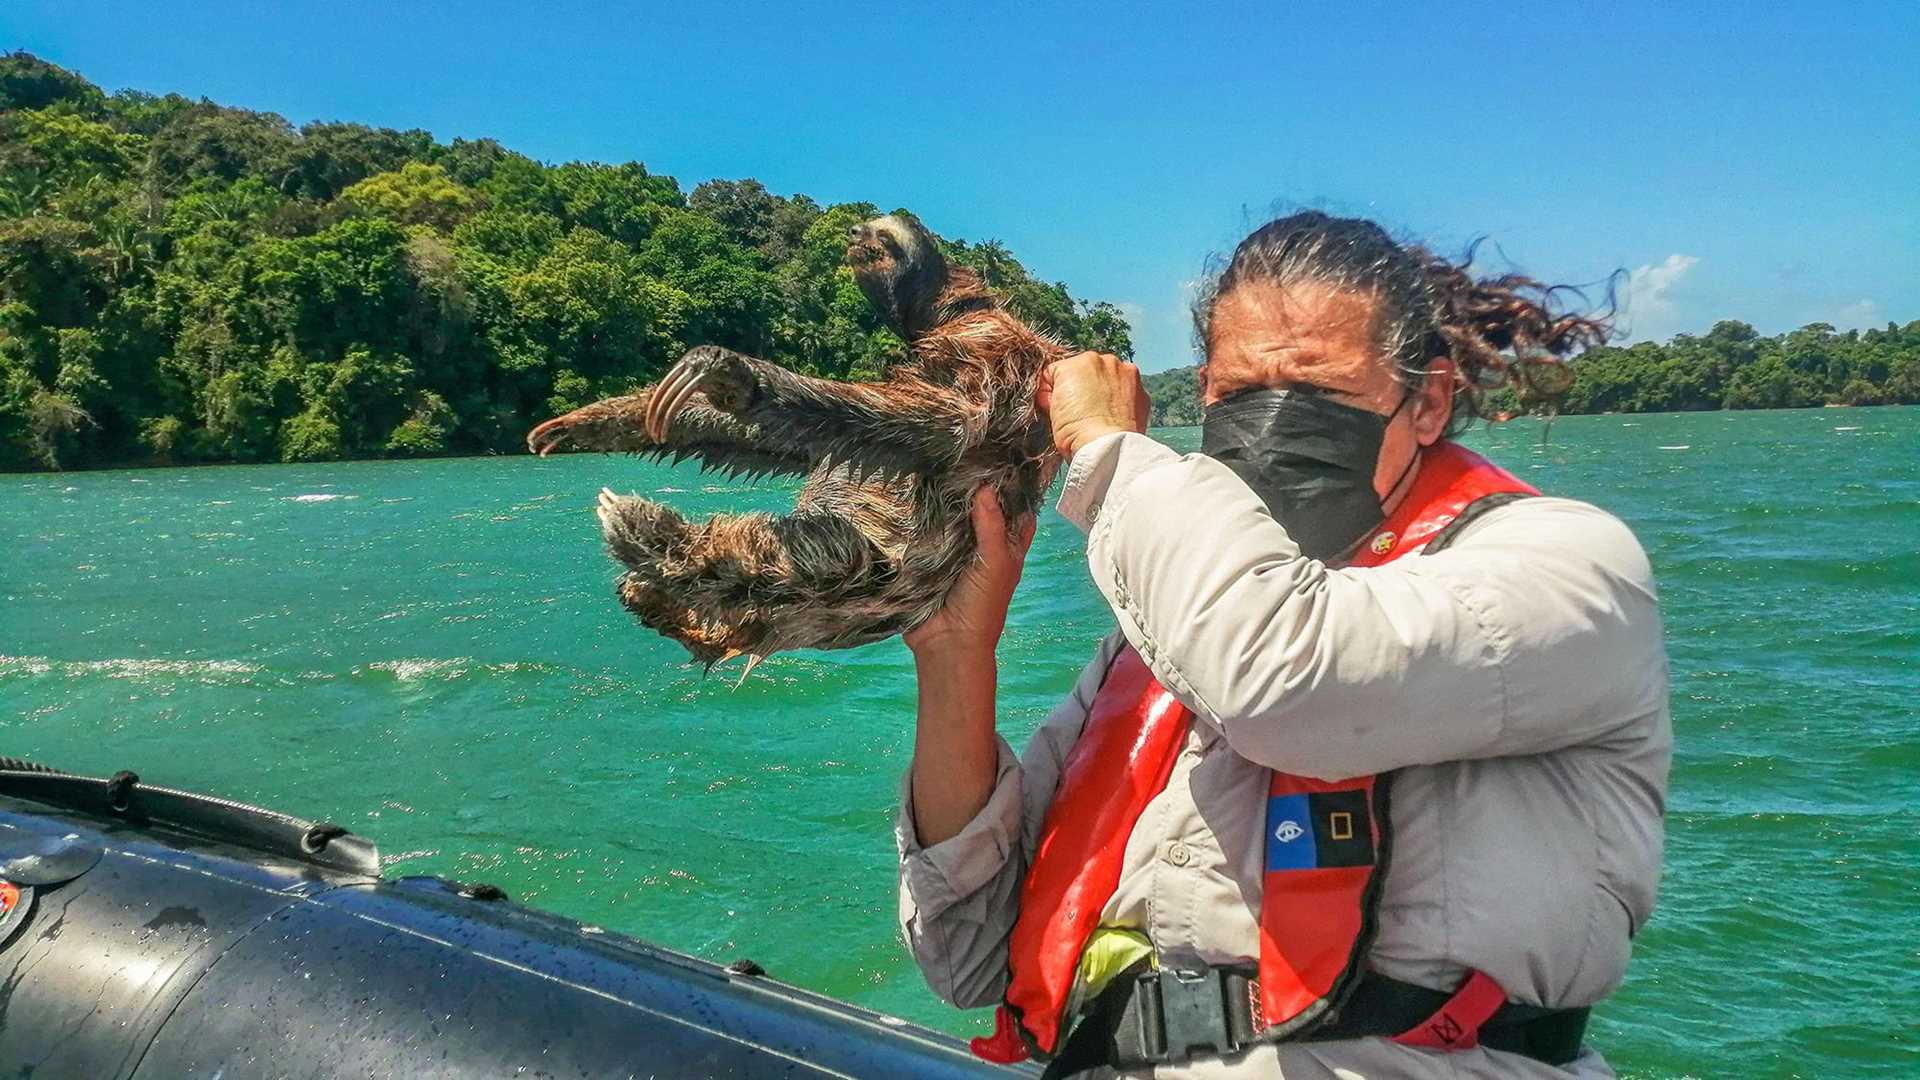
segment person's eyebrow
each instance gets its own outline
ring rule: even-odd
[[[1329,396],[1357,401],[1365,400],[1368,396],[1361,392],[1338,386],[1323,386],[1318,389],[1323,394]]]
[[[1360,400],[1367,396],[1363,393],[1334,382],[1318,383],[1301,380],[1295,380],[1282,384],[1283,388],[1303,394]]]

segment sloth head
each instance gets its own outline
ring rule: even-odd
[[[905,214],[889,214],[849,228],[847,260],[863,293],[897,333],[909,340],[935,325],[936,304],[948,282],[948,266],[933,236],[915,219]]]

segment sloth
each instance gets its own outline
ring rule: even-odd
[[[702,468],[739,474],[805,476],[792,514],[722,514],[695,523],[658,501],[601,490],[597,512],[608,553],[624,567],[615,587],[619,600],[641,623],[682,644],[707,669],[744,654],[747,669],[779,650],[851,648],[909,631],[934,615],[976,554],[970,509],[976,489],[991,486],[1009,523],[1036,513],[1060,464],[1047,421],[1034,407],[1035,386],[1045,368],[1068,350],[1013,316],[973,271],[945,260],[934,237],[914,218],[895,213],[850,228],[847,261],[865,297],[907,345],[907,358],[889,365],[879,382],[851,383],[812,378],[716,345],[692,348],[652,387],[592,404],[538,425],[528,435],[529,449],[540,456],[559,450],[622,451],[659,459],[698,459]]]

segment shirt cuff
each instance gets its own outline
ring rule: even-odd
[[[1073,456],[1057,506],[1058,512],[1084,533],[1090,533],[1104,509],[1110,493],[1124,489],[1131,480],[1146,469],[1180,459],[1181,454],[1145,435],[1129,432],[1115,432],[1100,437],[1085,445]]]
[[[954,836],[924,848],[918,840],[912,801],[911,768],[902,780],[901,810],[895,822],[895,836],[903,870],[904,882],[923,918],[931,918],[999,876],[1017,849],[1022,825],[1022,784],[1018,757],[1005,739],[997,736],[998,758],[995,787],[985,807]]]

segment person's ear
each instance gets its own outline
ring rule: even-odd
[[[1443,436],[1450,422],[1456,388],[1460,377],[1455,362],[1450,358],[1435,358],[1429,364],[1421,381],[1413,407],[1412,425],[1418,444],[1422,446],[1432,445]]]
[[[1203,406],[1208,405],[1208,367],[1204,361],[1196,369],[1198,402]]]

